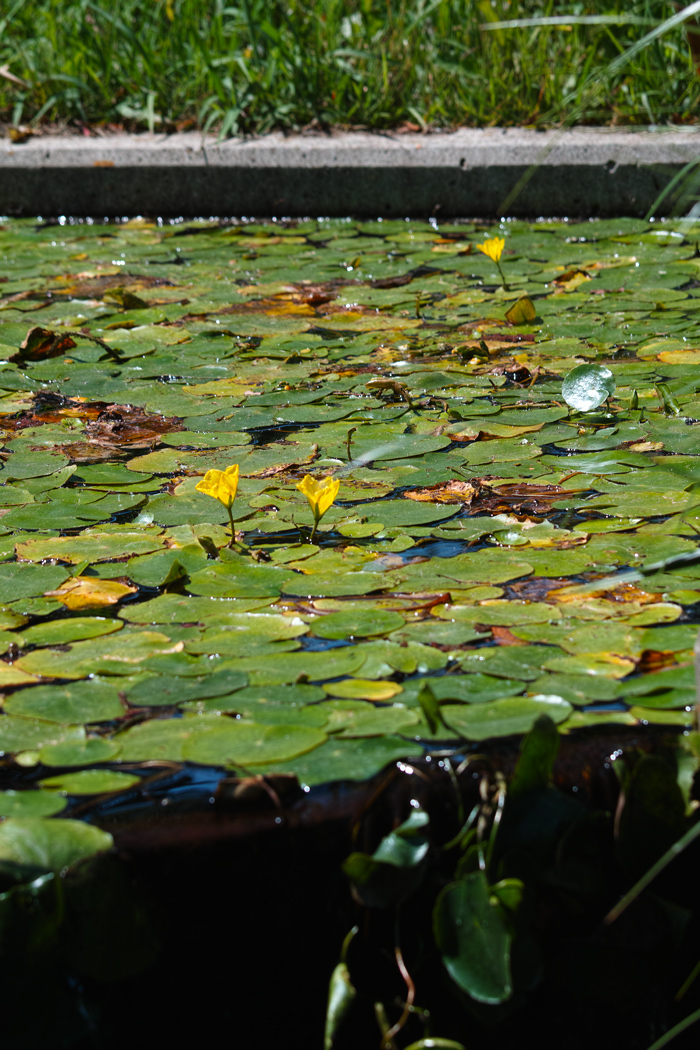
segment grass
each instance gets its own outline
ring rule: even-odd
[[[196,127],[226,134],[312,126],[361,126],[371,128],[512,125],[552,126],[567,121],[575,111],[579,123],[653,124],[697,122],[700,87],[682,26],[650,43],[617,73],[610,74],[608,65],[660,21],[676,13],[673,3],[648,0],[557,4],[549,0],[251,0],[229,5],[217,0],[6,0],[0,20],[0,65],[26,85],[0,77],[0,118],[12,124],[49,122],[165,129]],[[498,27],[503,20],[583,16],[589,23]]]

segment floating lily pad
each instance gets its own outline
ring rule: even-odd
[[[62,811],[67,806],[67,801],[48,792],[40,790],[23,790],[19,791],[10,789],[0,792],[0,816],[4,818],[13,817],[32,817],[36,818],[53,816]]]
[[[419,754],[415,743],[396,736],[389,735],[355,740],[332,739],[321,747],[290,762],[270,766],[270,772],[295,772],[301,784],[309,786],[336,781],[359,781],[368,779],[398,760]]]
[[[47,744],[66,740],[81,741],[85,740],[85,731],[82,725],[78,726],[52,723],[48,721],[29,718],[5,715],[0,718],[0,752],[7,754],[32,749],[38,749]]]
[[[219,670],[205,676],[184,678],[180,677],[156,676],[145,678],[126,692],[127,699],[130,705],[161,706],[226,695],[240,689],[247,684],[248,678],[245,673],[226,670]]]
[[[56,565],[37,565],[14,562],[0,564],[0,602],[9,602],[24,598],[38,596],[59,586],[68,578],[69,574],[63,567]]]
[[[38,718],[57,723],[96,723],[121,717],[125,711],[119,699],[117,687],[90,681],[77,681],[63,686],[38,686],[16,692],[5,702],[4,709],[11,715],[16,715],[26,718]]]
[[[24,645],[43,646],[60,645],[79,640],[113,633],[123,628],[123,622],[105,617],[74,617],[64,620],[55,620],[26,629],[22,634]]]
[[[81,860],[102,851],[109,850],[113,844],[112,836],[92,825],[80,821],[63,819],[49,820],[38,817],[18,817],[9,818],[0,825],[0,860],[22,865],[35,866],[49,871],[60,872]]]
[[[349,678],[344,680],[324,684],[323,688],[326,694],[343,699],[358,700],[366,700],[376,702],[386,702],[403,693],[403,687],[398,683],[391,681],[379,681],[357,678]]]
[[[351,596],[367,594],[383,588],[383,582],[380,574],[358,571],[345,574],[321,573],[297,573],[286,580],[281,589],[284,594],[309,597],[318,596]]]
[[[268,604],[270,599],[224,599],[205,597],[184,596],[174,593],[161,595],[151,600],[125,606],[120,610],[120,616],[127,621],[146,624],[169,624],[206,621],[218,621],[231,615],[239,615],[253,609],[257,609]]]
[[[143,531],[129,531],[106,533],[91,533],[88,529],[78,537],[72,536],[28,539],[17,545],[17,557],[30,561],[40,561],[48,559],[55,559],[74,564],[82,562],[95,563],[107,560],[123,558],[127,555],[145,554],[157,549],[162,545],[158,537],[158,530],[154,536],[144,536]]]
[[[412,727],[418,723],[419,719],[417,714],[401,704],[395,704],[379,707],[362,700],[339,699],[327,701],[316,706],[327,716],[324,728],[327,733],[341,733],[345,737],[381,736],[388,733],[410,732]]]
[[[558,696],[539,694],[533,696],[505,698],[478,705],[458,705],[446,704],[441,707],[441,714],[447,724],[457,733],[465,739],[478,741],[528,732],[538,717],[545,712],[556,723],[565,721],[572,713],[573,707],[567,701]]]
[[[335,639],[357,637],[366,637],[386,634],[405,624],[405,620],[400,614],[386,610],[378,609],[354,609],[348,612],[340,611],[315,619],[312,624],[312,632],[319,637]]]
[[[120,747],[120,759],[125,762],[143,762],[151,760],[183,761],[183,746],[195,733],[205,730],[209,725],[212,718],[218,720],[219,716],[198,715],[190,718],[160,718],[143,722],[132,727],[121,733],[115,738]]]
[[[562,385],[562,395],[567,404],[578,411],[587,412],[597,408],[614,393],[616,384],[613,374],[607,367],[599,365],[579,365],[567,374]]]
[[[294,575],[284,568],[242,560],[232,563],[210,563],[207,567],[192,573],[187,586],[188,591],[195,595],[214,597],[277,597],[284,586]]]
[[[287,761],[323,744],[327,738],[324,732],[313,727],[286,725],[271,725],[231,721],[222,717],[220,725],[209,729],[206,733],[198,734],[184,745],[183,754],[186,759],[204,764],[228,767],[247,766],[263,763]]]
[[[40,783],[44,789],[56,791],[70,795],[86,795],[111,793],[132,787],[140,781],[139,775],[104,769],[95,769],[63,774],[43,779]]]
[[[39,752],[40,761],[46,766],[87,766],[95,763],[109,761],[117,756],[119,752],[119,745],[107,739],[95,737],[81,741],[67,741],[46,745]]]

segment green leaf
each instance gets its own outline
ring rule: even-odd
[[[89,681],[77,681],[64,686],[42,685],[16,692],[4,703],[5,710],[11,715],[18,715],[24,718],[37,718],[59,723],[83,723],[87,724],[112,720],[124,716],[125,710],[119,699],[117,688],[108,684]]]
[[[528,732],[541,714],[546,714],[556,723],[563,722],[572,713],[572,706],[560,697],[547,695],[526,696],[500,699],[477,705],[460,705],[446,704],[440,710],[445,721],[458,734],[467,740],[478,741]]]
[[[262,763],[283,762],[312,750],[324,743],[327,738],[325,733],[313,727],[289,725],[271,725],[232,721],[222,716],[219,725],[211,726],[206,733],[197,734],[184,745],[183,754],[186,760],[208,765],[228,767],[246,767]]]
[[[67,801],[48,792],[40,790],[10,790],[0,791],[0,814],[3,818],[14,817],[32,817],[36,818],[53,816],[63,810],[67,806]]]
[[[325,731],[329,733],[341,732],[343,737],[355,737],[376,736],[397,732],[410,732],[412,726],[418,723],[418,715],[401,704],[377,707],[373,704],[362,700],[350,700],[338,699],[315,705],[315,709],[323,713],[326,717]]]
[[[71,795],[87,795],[109,793],[125,790],[140,782],[138,775],[111,770],[93,769],[69,773],[65,773],[44,779],[39,782],[43,788],[58,791]]]
[[[301,784],[310,787],[315,785],[340,781],[362,781],[374,776],[390,764],[416,753],[416,744],[396,736],[379,737],[351,740],[331,739],[321,747],[288,763],[270,766],[268,771],[295,773]]]
[[[607,367],[599,365],[579,365],[567,374],[562,385],[562,395],[567,404],[572,408],[581,412],[587,412],[599,407],[609,397],[613,395],[616,386],[613,374]]]
[[[332,1050],[336,1034],[349,1011],[357,995],[356,990],[352,983],[347,965],[343,962],[338,962],[330,978],[324,1035],[324,1050]]]
[[[42,595],[47,591],[54,590],[69,577],[69,573],[61,566],[37,565],[16,562],[0,564],[0,602],[9,602],[24,598]]]
[[[402,902],[415,891],[423,880],[428,861],[429,841],[425,830],[430,822],[426,812],[418,808],[413,810],[409,817],[391,833],[383,838],[373,855],[357,852],[350,855],[342,865],[344,872],[350,881],[353,895],[357,901],[365,906],[383,908]]]
[[[512,995],[510,964],[511,935],[508,922],[498,903],[493,901],[484,872],[474,872],[445,887],[438,896],[433,915],[433,924],[435,940],[448,973],[457,986],[478,1002],[494,1005],[507,1001]]]
[[[40,749],[39,756],[41,762],[48,766],[86,766],[94,763],[110,761],[119,754],[119,745],[112,741],[102,738],[92,738],[82,741],[67,741],[46,745]]]
[[[47,744],[68,740],[84,741],[85,737],[85,731],[82,725],[78,726],[58,724],[42,720],[5,715],[0,718],[0,752],[6,754],[20,751],[37,749]]]
[[[75,820],[58,819],[48,820],[37,817],[13,817],[0,824],[0,860],[25,865],[33,865],[49,871],[59,872],[96,853],[110,849],[113,844],[112,836],[92,825]]]
[[[550,782],[554,763],[559,747],[559,735],[554,722],[546,713],[537,717],[531,729],[525,736],[521,744],[520,755],[508,789],[508,798],[514,798],[532,791],[546,788]]]
[[[371,609],[353,609],[352,611],[331,613],[316,619],[311,623],[312,632],[318,637],[337,639],[383,635],[404,626],[405,622],[404,618],[398,613],[386,610],[369,608]]]
[[[23,645],[42,646],[61,645],[75,641],[113,633],[123,628],[123,622],[105,617],[73,617],[69,619],[51,621],[31,627],[22,632]]]
[[[229,694],[247,685],[247,675],[240,672],[221,670],[208,675],[185,678],[173,676],[156,676],[145,678],[126,691],[127,699],[130,705],[162,706]]]

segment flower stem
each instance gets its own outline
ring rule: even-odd
[[[313,543],[315,538],[317,529],[320,520],[321,519],[314,514],[314,522],[311,534],[309,539],[309,543]]]
[[[227,546],[230,550],[235,546],[236,542],[235,535],[235,525],[232,513],[232,504],[227,507],[229,518],[231,533],[231,538]]]
[[[504,275],[501,266],[500,261],[497,261],[496,264],[498,268],[501,278],[504,291],[509,291],[508,286]]]

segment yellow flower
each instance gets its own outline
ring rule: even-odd
[[[499,263],[505,244],[505,238],[494,237],[486,240],[483,244],[477,245],[478,249],[488,256],[494,262]]]
[[[223,471],[215,469],[208,470],[204,477],[196,486],[196,490],[217,499],[229,510],[234,501],[237,489],[239,476],[239,465],[231,465]]]
[[[321,481],[317,481],[307,474],[302,481],[296,486],[307,498],[314,517],[314,525],[310,539],[313,541],[318,523],[334,502],[339,492],[340,482],[329,476]]]
[[[231,549],[236,542],[234,521],[232,513],[232,507],[238,486],[239,474],[239,465],[231,465],[223,471],[215,469],[208,470],[203,479],[195,486],[196,490],[220,501],[226,509],[228,513],[231,531],[231,538],[228,545]]]

